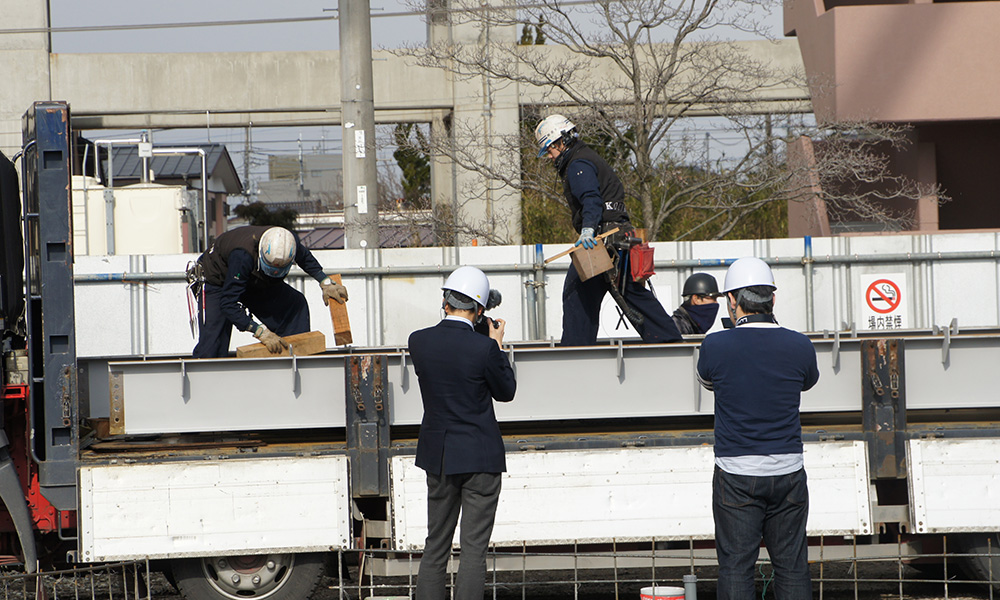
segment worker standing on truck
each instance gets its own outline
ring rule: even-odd
[[[446,568],[458,519],[461,512],[461,552],[454,593],[456,599],[482,599],[485,584],[486,554],[493,527],[501,486],[501,475],[506,469],[504,445],[491,401],[508,402],[514,399],[516,383],[512,368],[501,348],[505,327],[504,319],[493,318],[485,336],[475,332],[473,326],[482,316],[488,301],[490,289],[487,276],[477,268],[465,266],[455,270],[445,282],[442,306],[446,317],[435,326],[413,332],[409,337],[408,348],[419,383],[424,412],[419,432],[415,465],[426,471],[428,498],[428,532],[419,570],[415,596],[417,600],[446,600]]]
[[[599,243],[595,236],[618,227],[620,231],[604,241],[611,244],[631,238],[633,230],[625,205],[625,191],[617,175],[604,159],[580,140],[574,124],[563,115],[552,115],[542,120],[535,129],[535,137],[540,148],[538,156],[549,155],[564,184],[564,194],[572,211],[573,226],[580,235],[575,245],[590,249]],[[630,318],[643,340],[648,343],[681,341],[681,337],[673,321],[643,281],[635,282],[627,270],[620,273],[621,281],[612,283],[605,277],[594,277],[582,282],[574,266],[570,264],[563,287],[563,328],[561,344],[575,346],[596,344],[601,304],[606,293],[619,293],[612,285],[621,285],[620,294],[629,311],[641,316],[638,324]]]
[[[674,322],[681,334],[706,334],[715,323],[719,306],[717,299],[719,292],[716,279],[708,273],[694,273],[686,279],[682,291],[682,303],[675,311],[672,316]]]
[[[294,263],[319,282],[325,304],[331,299],[342,304],[348,300],[347,289],[328,278],[316,258],[289,230],[280,227],[244,226],[226,232],[218,236],[211,248],[200,256],[196,265],[201,272],[197,280],[202,283],[197,293],[200,321],[199,340],[193,352],[193,358],[225,357],[228,353],[232,328],[250,332],[273,353],[278,353],[289,344],[282,337],[310,331],[310,321],[307,303],[303,295],[283,281]]]
[[[762,538],[774,567],[775,595],[780,600],[798,600],[812,598],[807,552],[806,523],[808,512],[808,494],[799,413],[801,392],[812,388],[819,379],[815,349],[807,336],[778,326],[773,315],[775,282],[769,266],[757,257],[737,259],[727,271],[723,291],[735,328],[707,335],[702,344],[697,367],[698,380],[715,395],[715,467],[713,481],[713,507],[716,549],[719,566],[718,598],[745,600],[755,597],[754,570]]]

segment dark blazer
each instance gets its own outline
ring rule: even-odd
[[[508,359],[494,340],[475,332],[467,323],[443,319],[438,325],[414,332],[409,336],[408,349],[418,378],[424,410],[417,447],[416,465],[433,475],[450,475],[466,473],[500,473],[506,470],[504,447],[491,400],[508,402],[513,399],[516,388],[515,377]]]

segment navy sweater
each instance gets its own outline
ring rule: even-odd
[[[802,334],[781,327],[744,325],[734,329],[717,332],[707,336],[702,344],[697,368],[699,380],[715,393],[715,455],[722,457],[800,453],[802,449],[801,428],[799,416],[800,394],[815,385],[819,377],[815,350],[810,340]]]

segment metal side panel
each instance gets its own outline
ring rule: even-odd
[[[923,439],[909,440],[907,446],[907,461],[909,476],[911,523],[917,533],[941,533],[971,531],[1000,531],[1000,438],[963,440]]]
[[[612,450],[544,451],[509,455],[491,542],[498,545],[550,544],[661,539],[711,538],[714,534],[712,502],[713,447],[705,446],[685,448],[649,448]],[[811,509],[807,527],[810,535],[871,534],[872,524],[866,452],[864,442],[825,442],[806,445],[805,458],[809,481]],[[426,485],[424,472],[414,465],[414,456],[397,456],[392,459],[392,500],[395,549],[402,550],[422,549],[427,533]]]
[[[170,433],[344,427],[346,422],[344,356],[339,356],[297,358],[172,360],[108,363],[112,384],[110,409],[112,433],[125,434]]]
[[[348,546],[350,537],[348,475],[348,462],[346,456],[181,461],[165,463],[90,466],[80,468],[80,558],[86,562],[154,558],[319,551]]]

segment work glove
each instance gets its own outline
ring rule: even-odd
[[[281,352],[283,348],[288,348],[288,343],[284,339],[268,329],[263,325],[259,325],[256,329],[253,334],[268,350],[271,354],[276,354]]]
[[[574,246],[578,246],[582,245],[585,249],[591,249],[597,246],[597,242],[594,236],[594,228],[585,227],[581,231],[580,237]]]
[[[323,300],[325,305],[329,305],[329,300],[332,299],[340,304],[344,304],[348,299],[348,294],[347,289],[345,286],[335,283],[329,277],[320,284],[323,294]]]

